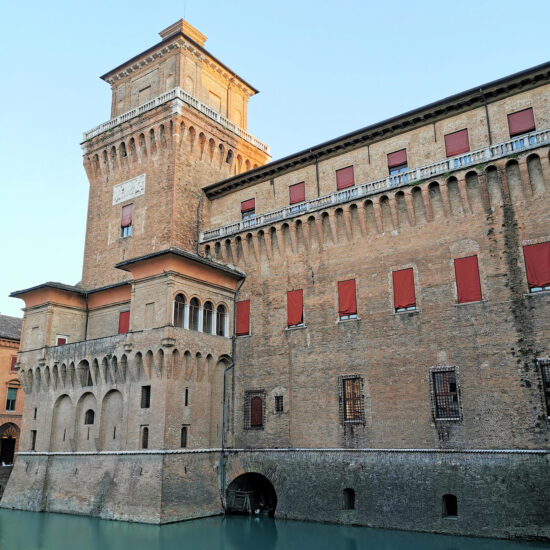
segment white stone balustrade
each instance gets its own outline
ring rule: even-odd
[[[193,107],[249,143],[269,155],[269,147],[265,144],[238,126],[179,87],[177,87],[152,99],[146,103],[139,106],[108,121],[88,131],[83,134],[83,143],[101,134],[106,131],[110,130],[122,123],[139,116],[146,112],[166,103],[173,100],[180,100]]]
[[[223,238],[253,228],[270,224],[274,222],[299,216],[306,212],[312,212],[332,205],[339,204],[392,189],[409,185],[440,175],[474,166],[478,164],[490,162],[509,155],[550,144],[550,128],[518,136],[510,140],[481,149],[446,159],[401,173],[371,182],[360,184],[350,188],[323,196],[308,200],[300,204],[288,206],[278,210],[259,215],[254,218],[236,222],[217,228],[201,232],[200,243]]]

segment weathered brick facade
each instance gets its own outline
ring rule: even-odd
[[[547,508],[548,414],[541,361],[548,357],[550,292],[528,280],[523,247],[550,241],[548,194],[550,187],[550,65],[539,66],[365,128],[270,164],[266,146],[246,133],[246,101],[256,91],[202,48],[205,37],[183,21],[162,32],[162,42],[102,77],[113,86],[112,121],[84,134],[84,165],[91,181],[83,278],[76,287],[52,283],[14,293],[26,303],[19,371],[27,395],[23,429],[23,449],[2,505],[25,509],[71,511],[104,517],[160,523],[221,512],[228,486],[243,473],[258,472],[274,483],[280,516],[368,525],[493,536],[549,537],[550,525],[538,511]],[[478,300],[464,302],[457,293],[455,260],[476,256]],[[413,303],[397,308],[395,271],[412,270]],[[355,280],[356,311],[340,315],[338,282]],[[287,326],[287,291],[303,290],[303,320]],[[448,158],[448,134],[467,129],[467,150]],[[235,336],[236,303],[249,301],[248,334]],[[457,496],[458,521],[449,523],[441,512],[442,496]],[[353,165],[354,185],[338,190],[336,171]],[[304,182],[305,200],[289,205],[289,186]],[[343,489],[356,491],[354,510],[342,510]],[[517,113],[525,132],[512,132],[508,115]],[[388,155],[403,150],[399,168],[389,170]],[[497,499],[510,500],[503,517],[493,514]],[[238,323],[246,323],[246,308],[240,306]]]

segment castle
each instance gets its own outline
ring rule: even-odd
[[[247,132],[247,100],[258,91],[203,48],[206,37],[182,19],[160,33],[161,41],[101,77],[112,87],[111,120],[83,134],[83,157],[90,188],[82,281],[75,286],[51,282],[11,293],[25,302],[21,347],[16,366],[26,395],[18,458],[1,502],[2,507],[84,514],[105,518],[160,523],[259,507],[279,517],[480,536],[549,538],[550,292],[550,108],[550,62],[491,82],[271,162],[268,147]]]

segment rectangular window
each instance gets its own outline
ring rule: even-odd
[[[351,166],[337,170],[336,169],[336,174],[337,190],[341,190],[355,185],[354,176],[354,169],[353,166]]]
[[[538,364],[540,365],[543,384],[543,389],[546,408],[546,414],[550,419],[550,359],[539,359]]]
[[[182,448],[186,448],[188,444],[188,426],[184,425],[181,429],[180,443],[180,447]]]
[[[284,405],[283,396],[275,396],[275,413],[279,414],[284,412]]]
[[[448,368],[443,370],[438,370],[432,371],[432,386],[434,405],[434,416],[435,420],[453,420],[460,419],[460,415],[459,396],[455,368]]]
[[[37,431],[35,430],[31,430],[31,446],[30,450],[34,451],[35,449],[36,451],[36,445]]]
[[[144,449],[148,449],[149,445],[148,446],[149,440],[149,429],[148,425],[143,425],[145,426],[141,426],[141,448]]]
[[[133,207],[133,203],[122,207],[121,224],[121,237],[127,237],[131,236],[132,232],[132,223]]]
[[[300,182],[289,187],[289,204],[293,205],[305,201],[305,182]]]
[[[394,307],[396,312],[408,311],[416,309],[416,304],[414,282],[414,274],[412,268],[392,272],[393,281],[394,301]]]
[[[533,109],[529,108],[507,115],[510,137],[512,137],[526,133],[535,130],[535,125]]]
[[[363,406],[362,383],[361,377],[357,376],[344,376],[340,378],[340,391],[341,413],[341,418],[344,423],[356,423],[364,421]]]
[[[66,335],[59,335],[59,333],[56,337],[56,345],[58,346],[67,344],[68,338]]]
[[[17,360],[17,356],[12,356],[11,359],[10,368],[10,372],[14,373],[17,372],[16,366]]]
[[[241,211],[243,220],[251,220],[255,218],[255,200],[256,199],[252,198],[241,203]]]
[[[542,243],[524,246],[523,249],[525,263],[526,267],[527,279],[530,292],[538,292],[546,290],[550,290],[550,241]]]
[[[454,262],[457,290],[458,303],[464,303],[481,301],[482,297],[479,274],[478,260],[476,255],[468,257],[455,259]]]
[[[8,388],[7,392],[6,411],[15,411],[16,406],[17,388]]]
[[[339,312],[339,316],[340,320],[344,320],[357,318],[356,290],[355,279],[338,282]]]
[[[245,391],[244,410],[244,429],[263,429],[264,425],[264,406],[266,394],[264,390]]]
[[[130,311],[124,311],[119,313],[119,326],[118,333],[121,334],[127,333],[129,330]]]
[[[150,408],[151,386],[147,385],[148,386],[142,386],[141,391],[141,408]]]
[[[289,327],[303,325],[303,292],[300,288],[300,290],[287,291],[287,326]]]
[[[398,174],[402,172],[406,172],[408,170],[407,157],[407,153],[406,149],[402,149],[392,153],[387,154],[387,158],[389,173],[391,175]]]
[[[249,326],[250,308],[250,300],[246,300],[237,302],[236,307],[237,307],[236,316],[236,335],[239,336],[246,335],[250,334]]]
[[[445,141],[446,155],[448,157],[456,156],[470,151],[468,131],[467,129],[464,129],[448,134],[444,136]]]

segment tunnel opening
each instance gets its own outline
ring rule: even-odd
[[[265,515],[270,517],[274,517],[277,501],[276,492],[271,482],[264,475],[257,473],[245,473],[234,479],[229,485],[226,491],[226,514],[233,514],[256,515]]]

